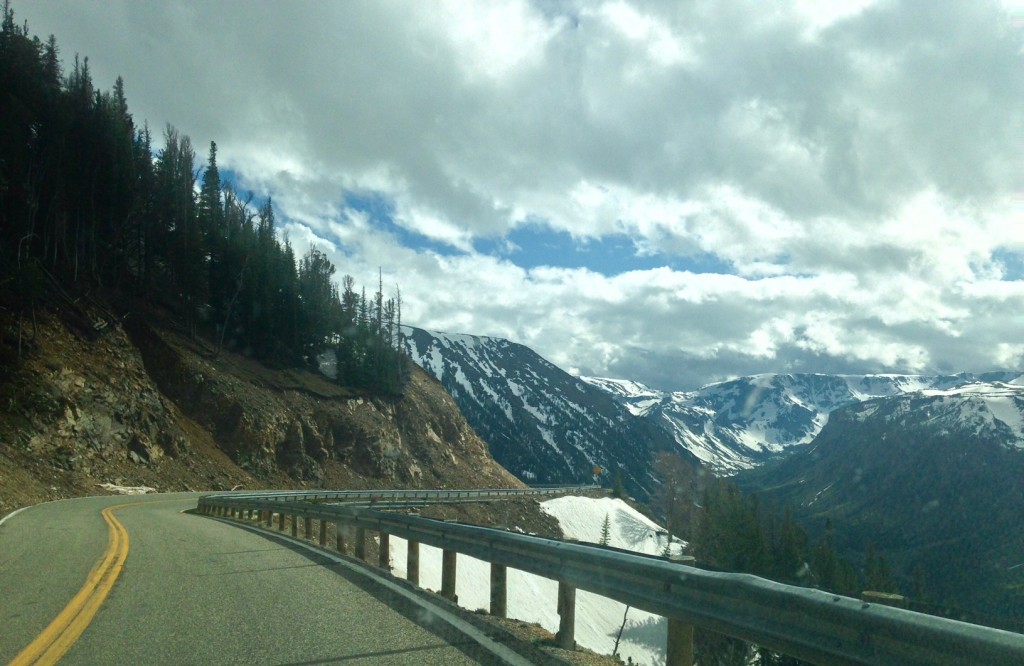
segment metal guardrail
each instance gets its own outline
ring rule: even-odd
[[[477,500],[502,499],[521,496],[537,496],[563,494],[568,492],[600,489],[598,485],[579,485],[575,486],[551,486],[508,489],[419,490],[356,490],[334,491],[317,490],[313,491],[260,491],[248,493],[235,493],[215,496],[222,496],[236,498],[257,498],[278,501],[299,501],[362,502],[368,503],[402,501],[447,502],[455,500]]]
[[[259,511],[269,526],[273,513],[292,516],[294,534],[298,518],[320,522],[322,545],[327,524],[354,526],[363,537],[366,529],[380,533],[382,550],[386,550],[388,534],[403,538],[410,542],[410,562],[420,543],[445,550],[446,569],[441,591],[454,595],[455,553],[462,553],[492,563],[492,613],[497,595],[499,614],[504,614],[505,566],[559,581],[559,598],[563,625],[558,638],[572,647],[575,589],[585,590],[669,618],[669,664],[692,663],[692,647],[678,649],[680,638],[696,626],[756,644],[816,664],[989,664],[995,666],[1024,664],[1024,635],[873,604],[816,590],[780,584],[751,575],[711,572],[651,557],[580,543],[554,540],[489,528],[457,524],[351,506],[290,501],[263,495],[201,497],[198,504],[201,512],[232,516]],[[454,493],[484,493],[490,491],[450,491]],[[392,491],[399,494],[425,491]]]

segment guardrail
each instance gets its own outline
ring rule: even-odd
[[[419,544],[426,544],[443,550],[441,595],[454,600],[458,553],[491,562],[491,614],[506,616],[506,567],[510,567],[559,581],[560,626],[557,638],[560,647],[574,648],[575,591],[580,588],[668,618],[667,664],[674,666],[693,664],[692,632],[695,625],[817,664],[990,664],[995,666],[1024,664],[1024,635],[883,606],[820,591],[775,583],[752,575],[711,572],[657,558],[587,544],[546,539],[497,529],[458,524],[352,506],[299,502],[249,495],[245,496],[208,496],[199,499],[199,512],[228,517],[257,518],[270,527],[276,512],[279,529],[284,529],[285,517],[290,515],[292,536],[296,536],[299,519],[303,519],[305,537],[312,538],[312,520],[319,520],[320,546],[326,545],[329,525],[335,525],[338,551],[346,552],[342,526],[355,530],[354,555],[365,560],[366,531],[377,531],[380,539],[379,567],[387,568],[390,534],[408,541],[408,580],[418,585]]]
[[[403,501],[447,502],[459,500],[477,501],[525,496],[537,496],[563,494],[575,491],[595,490],[601,487],[596,485],[577,485],[573,486],[551,486],[503,489],[415,490],[402,489],[329,491],[325,490],[301,491],[263,491],[235,493],[226,496],[237,498],[256,498],[280,501],[298,501],[365,502],[369,503]]]

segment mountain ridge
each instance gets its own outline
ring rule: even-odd
[[[810,373],[754,375],[706,385],[696,390],[669,392],[652,389],[634,381],[586,377],[580,379],[609,393],[634,413],[653,420],[673,436],[676,442],[717,472],[729,474],[754,467],[782,455],[791,447],[810,444],[826,425],[829,414],[840,407],[870,400],[929,391],[950,391],[970,385],[1008,385],[1023,380],[1020,372],[991,372],[948,375],[902,375],[898,374],[834,375]]]
[[[524,345],[499,338],[430,331],[413,327],[403,327],[405,346],[412,359],[445,387],[475,430],[487,441],[496,460],[523,480],[541,482],[580,482],[594,480],[594,468],[601,468],[597,476],[610,481],[617,473],[630,492],[642,497],[649,493],[651,486],[649,475],[652,458],[658,451],[676,449],[669,435],[643,418],[636,417],[606,393],[565,372]]]
[[[955,389],[937,389],[865,401],[837,409],[813,444],[775,463],[739,473],[734,479],[742,489],[756,492],[768,501],[791,506],[797,519],[819,533],[827,522],[834,526],[838,550],[852,560],[861,559],[869,545],[884,553],[908,593],[954,606],[1010,618],[1024,618],[1024,571],[1018,567],[1024,542],[1024,492],[1019,481],[1024,474],[1024,386],[1009,384],[997,386],[978,383]]]

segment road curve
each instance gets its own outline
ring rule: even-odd
[[[282,541],[184,511],[195,507],[196,493],[145,496],[84,498],[41,504],[15,514],[0,524],[0,664],[45,653],[31,645],[78,595],[105,560],[111,567],[112,530],[101,514],[104,509],[126,504],[111,513],[126,532],[127,559],[108,595],[60,660],[67,664],[327,664],[474,664],[472,644],[454,645],[397,612],[351,581],[351,575],[331,560],[306,553]]]

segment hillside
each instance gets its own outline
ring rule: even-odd
[[[524,346],[503,339],[428,331],[404,326],[406,348],[412,359],[438,380],[451,395],[472,426],[490,446],[496,460],[523,480],[551,483],[592,481],[594,467],[600,467],[607,483],[618,473],[629,491],[644,498],[651,489],[649,474],[653,457],[658,451],[677,449],[667,433],[645,419],[634,416],[608,394],[563,371]]]
[[[1024,386],[976,384],[950,390],[932,390],[860,403],[837,410],[812,444],[777,464],[740,474],[735,478],[745,489],[756,490],[770,500],[793,505],[797,517],[820,532],[827,518],[833,523],[838,549],[855,561],[862,561],[869,542],[887,557],[905,592],[930,601],[1020,620],[1024,615],[1024,574],[1019,566],[1024,545],[1024,492],[1019,480],[1024,477]]]
[[[39,314],[33,336],[30,323],[22,326],[20,359],[17,320],[3,318],[0,354],[0,515],[30,502],[104,492],[100,484],[147,486],[163,491],[298,486],[349,487],[382,486],[425,487],[517,486],[521,484],[491,459],[485,443],[475,435],[439,384],[415,368],[402,397],[382,398],[348,391],[316,374],[298,369],[273,369],[227,351],[215,355],[213,345],[183,336],[166,318],[141,310],[114,317],[103,307]],[[79,325],[91,319],[98,327]]]

